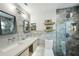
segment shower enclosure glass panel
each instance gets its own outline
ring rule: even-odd
[[[75,15],[78,13],[76,13],[78,9],[77,7],[72,7],[68,8],[58,9],[56,11],[57,16],[56,23],[56,53],[55,51],[56,55],[60,56],[65,55],[67,55],[67,51],[66,53],[67,49],[66,46],[67,42],[70,38],[71,34],[72,36],[73,30],[72,32],[72,27],[71,23],[74,23],[76,19]]]

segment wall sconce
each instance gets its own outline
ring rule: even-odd
[[[20,15],[25,19],[27,19],[27,17],[24,13],[24,12],[17,8],[16,9],[18,14],[22,14]]]

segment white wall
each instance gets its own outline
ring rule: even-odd
[[[40,11],[39,15],[38,13],[34,14],[36,13],[32,14],[31,15],[31,22],[35,22],[37,26],[37,30],[44,31],[45,27],[44,25],[44,21],[48,19],[53,19],[51,20],[56,21],[56,11],[50,11],[52,12],[42,13]]]
[[[31,22],[32,22],[36,23],[37,27],[37,30],[40,31],[44,31],[45,28],[44,21],[48,19],[53,19],[51,20],[56,21],[56,10],[52,10],[52,11],[45,12],[45,14],[43,11],[43,14],[40,10],[40,13],[31,13]],[[51,35],[52,34],[44,34],[42,33],[43,34],[39,37],[40,39],[38,43],[43,46],[44,46],[45,42],[45,39],[46,41],[47,37],[45,37]],[[53,34],[51,38],[50,36],[50,40],[51,39],[54,40],[52,39],[56,40],[56,35],[55,37],[56,33],[53,33],[55,34],[51,33]],[[54,29],[55,27],[57,25],[54,25]],[[55,36],[53,38],[53,35]]]

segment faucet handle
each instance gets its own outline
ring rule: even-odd
[[[11,40],[13,40],[9,38],[8,41]]]
[[[14,39],[15,39],[15,37],[11,38]]]
[[[13,39],[11,39],[9,37],[8,42],[8,43]]]

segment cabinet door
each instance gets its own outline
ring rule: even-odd
[[[29,46],[29,56],[31,56],[33,52],[33,44]]]
[[[33,44],[33,53],[36,49],[37,47],[37,39]]]
[[[25,50],[20,56],[29,56],[29,48]]]

